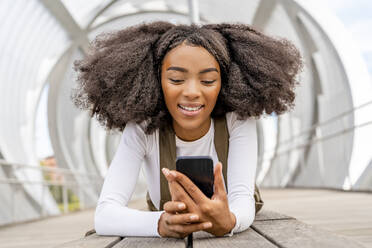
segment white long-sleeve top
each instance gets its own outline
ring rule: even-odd
[[[127,205],[133,193],[142,164],[143,164],[150,197],[155,206],[159,209],[160,193],[159,134],[158,130],[149,135],[145,134],[144,130],[145,124],[127,123],[122,135],[118,148],[108,170],[98,202],[95,214],[95,229],[98,235],[132,236],[160,236],[157,230],[159,218],[164,211],[144,211],[128,208]],[[256,123],[255,119],[238,120],[235,112],[225,114],[230,137],[229,142],[227,178],[228,184],[228,201],[230,210],[236,217],[236,224],[231,233],[241,232],[247,229],[253,222],[255,215],[254,186],[257,160],[257,142]],[[204,136],[195,141],[187,142],[180,140],[176,135],[176,156],[211,156],[215,166],[219,160],[214,145],[214,126],[212,121],[209,130]]]

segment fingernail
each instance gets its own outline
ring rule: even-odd
[[[197,220],[198,218],[198,216],[196,215],[191,215],[190,218],[190,220],[194,221],[192,220]]]
[[[181,203],[179,204],[178,205],[179,210],[180,209],[184,209],[185,208],[185,204]]]
[[[165,174],[167,177],[169,174],[169,170],[167,168],[163,168],[162,170],[163,174]]]
[[[208,228],[212,227],[212,223],[209,222],[204,224],[203,225],[204,228]]]

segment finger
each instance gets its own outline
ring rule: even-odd
[[[175,180],[184,188],[185,192],[187,192],[194,201],[195,203],[199,204],[203,202],[204,201],[208,200],[208,199],[204,194],[188,177],[182,173],[177,171],[172,171],[174,170],[170,171],[170,177],[174,177],[174,181]]]
[[[202,222],[204,223],[200,223],[181,225],[170,225],[171,231],[176,232],[182,235],[182,234],[185,235],[195,232],[207,229],[212,227],[212,223],[210,222]]]
[[[169,183],[169,188],[172,199],[172,201],[177,201],[182,202],[186,204],[187,212],[193,212],[197,209],[196,204],[193,200],[180,184],[176,181],[173,181]],[[186,212],[186,210],[182,211],[180,212]]]
[[[158,229],[159,234],[163,237],[170,237],[179,238],[180,236],[180,234],[171,230],[170,229],[169,225],[167,224],[167,220],[171,215],[170,213],[164,212],[161,216],[159,222],[160,227]],[[160,229],[162,229],[161,231],[160,233]]]
[[[179,211],[185,210],[186,209],[186,205],[183,202],[179,201],[169,201],[164,204],[163,209],[167,212],[171,213],[175,213]]]
[[[173,186],[172,182],[169,182],[168,180],[168,186],[171,197],[171,202],[182,202],[181,199],[185,199],[186,198],[181,196],[182,192],[178,192],[180,191],[176,188],[178,187]],[[173,211],[171,212],[175,214],[179,213],[183,213],[187,212],[186,208],[185,206],[184,210]],[[182,206],[181,205],[177,206],[182,208]],[[176,206],[172,207],[175,208]],[[165,204],[163,207],[164,208]]]
[[[195,214],[180,214],[176,215],[170,215],[166,221],[166,223],[169,225],[174,225],[179,224],[184,225],[197,222],[199,221],[199,216]]]
[[[215,190],[214,194],[220,195],[222,194],[226,194],[225,186],[224,184],[222,170],[222,163],[220,162],[219,161],[215,167],[214,172],[214,185],[215,187],[214,192]]]
[[[171,173],[169,169],[164,167],[163,169],[162,167],[162,172],[167,180],[169,182],[173,180],[174,180],[173,173]]]

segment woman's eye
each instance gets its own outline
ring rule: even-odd
[[[169,78],[169,80],[171,80],[173,82],[178,83],[184,81],[182,80],[178,80]]]
[[[215,82],[217,80],[213,80],[211,81],[201,81],[206,84],[211,84]]]

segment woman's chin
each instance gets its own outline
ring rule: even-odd
[[[176,127],[174,126],[176,133],[178,137],[186,141],[190,141],[198,139],[205,135],[206,131],[207,133],[209,129],[208,121],[201,118],[189,119],[179,118],[181,119],[175,120],[175,121],[174,125],[178,126]]]

